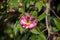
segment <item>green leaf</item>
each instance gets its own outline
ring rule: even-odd
[[[19,21],[17,21],[17,25],[19,28],[21,34],[25,29],[23,29]]]
[[[60,40],[60,37],[58,37],[57,40]]]
[[[40,32],[35,28],[29,31],[33,32],[32,33],[36,34],[40,34]]]
[[[31,40],[36,40],[36,35],[34,34],[31,35]]]
[[[60,30],[60,20],[56,18],[54,18],[54,21],[58,29]]]
[[[22,28],[22,26],[20,26],[20,33],[22,33],[25,29]]]
[[[38,17],[38,21],[40,21],[44,19],[44,18],[48,15],[44,13],[42,14]]]
[[[36,11],[32,11],[29,13],[33,16],[37,17],[37,12]]]
[[[19,28],[16,23],[13,28],[13,31],[15,35],[16,35],[19,29]]]
[[[28,39],[31,34],[31,32],[27,29],[25,29],[21,35],[21,40],[28,40]]]
[[[34,1],[30,1],[30,5],[34,5]]]
[[[27,2],[26,7],[29,8],[30,4],[28,3]]]
[[[9,0],[10,8],[14,8],[18,7],[18,0]]]
[[[46,39],[43,33],[39,33],[41,34],[37,35],[37,40],[46,40]]]
[[[20,12],[24,13],[24,9],[23,8],[19,8],[19,12]]]
[[[58,31],[59,30],[55,27],[51,27],[51,31],[54,32]]]
[[[0,12],[0,14],[7,14],[4,12]]]
[[[44,3],[39,1],[38,2],[37,1],[35,5],[39,10],[39,12],[42,8],[43,4]]]
[[[39,33],[41,34],[32,34],[31,36],[31,40],[46,40],[46,39],[43,33]]]
[[[46,39],[43,33],[40,32],[39,34],[32,34],[31,39],[32,40],[46,40]],[[33,30],[33,32],[34,32],[34,31]]]
[[[13,38],[15,36],[13,34],[9,34],[10,38]]]
[[[57,11],[60,11],[60,3],[57,7]]]
[[[13,31],[15,35],[16,35],[19,30],[22,34],[22,30],[23,32],[24,30],[21,26],[19,22],[20,21],[16,21],[15,25],[14,23]]]
[[[12,30],[8,28],[9,29],[4,30],[4,33],[8,33],[8,34],[12,33]]]

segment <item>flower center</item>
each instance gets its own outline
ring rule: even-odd
[[[29,26],[31,23],[31,21],[26,21],[26,25]]]

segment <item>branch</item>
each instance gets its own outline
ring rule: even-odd
[[[49,16],[46,16],[46,21],[45,19],[46,23],[46,27],[48,31],[48,35],[47,40],[48,40],[48,39],[50,36],[50,27],[48,19]],[[49,14],[50,10],[50,0],[48,0],[48,2],[46,4],[46,8],[45,13],[48,14]]]
[[[50,8],[50,9],[57,18],[60,19],[60,17],[57,15],[56,14],[54,10]]]

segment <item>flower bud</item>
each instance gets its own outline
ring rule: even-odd
[[[23,5],[20,1],[18,4],[18,7],[22,7]]]
[[[10,9],[9,12],[11,13],[15,13],[15,10],[14,9]]]

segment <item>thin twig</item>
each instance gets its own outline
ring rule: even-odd
[[[42,33],[46,31],[48,29],[46,29],[42,31]]]
[[[54,10],[50,8],[50,9],[57,18],[60,19],[60,17],[56,14]]]
[[[46,16],[46,27],[48,31],[48,35],[47,40],[48,40],[48,39],[50,36],[50,28],[48,20],[48,16]],[[45,13],[48,14],[50,10],[50,0],[48,0],[48,2],[46,4],[46,9]]]

